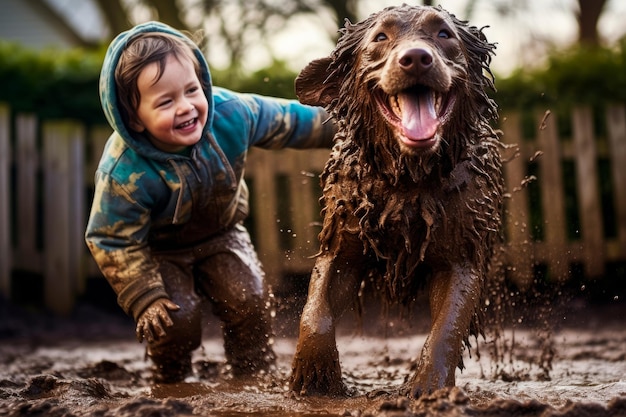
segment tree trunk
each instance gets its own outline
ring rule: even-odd
[[[338,27],[340,28],[344,27],[344,23],[345,19],[347,19],[354,23],[358,21],[356,14],[356,0],[328,0],[327,5],[331,7],[335,13],[337,19]]]
[[[151,3],[153,7],[157,10],[158,16],[159,21],[169,25],[178,30],[190,31],[191,30],[188,26],[180,17],[180,11],[177,5],[175,0],[152,0]]]
[[[577,17],[579,28],[579,42],[581,45],[592,46],[599,46],[600,42],[597,27],[598,21],[607,0],[578,0],[579,6],[579,10]]]
[[[130,28],[131,24],[127,16],[127,14],[121,3],[121,0],[97,0],[97,4],[103,15],[111,31],[111,38],[124,31]]]

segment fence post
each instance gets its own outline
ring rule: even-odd
[[[11,240],[10,217],[11,203],[9,186],[11,155],[9,145],[10,131],[9,107],[0,103],[0,292],[8,298],[10,298],[11,292]]]
[[[293,250],[291,262],[300,270],[306,270],[312,267],[313,261],[309,258],[317,252],[317,240],[314,227],[311,223],[316,217],[315,211],[319,197],[315,193],[312,182],[317,181],[317,177],[308,175],[304,171],[309,168],[315,150],[308,151],[296,150],[284,150],[283,153],[287,156],[284,160],[289,174],[290,199],[289,204],[292,209],[291,215],[293,231]]]
[[[551,274],[554,279],[562,281],[568,279],[569,263],[565,253],[566,240],[565,223],[565,208],[564,191],[562,175],[562,157],[558,134],[558,122],[554,113],[551,117],[552,121],[548,121],[544,126],[539,128],[537,135],[538,146],[544,153],[539,162],[543,218],[545,222],[545,237],[546,259]],[[542,120],[544,114],[537,114],[536,120]]]
[[[282,279],[281,254],[279,240],[277,232],[276,216],[278,211],[277,204],[277,189],[274,174],[274,165],[269,151],[255,151],[253,156],[248,161],[246,168],[249,175],[254,181],[253,195],[249,197],[256,203],[251,215],[254,216],[255,232],[257,243],[257,251],[267,278],[267,283],[275,289]]]
[[[592,111],[589,107],[573,109],[572,117],[577,179],[579,212],[580,212],[583,249],[582,253],[586,275],[590,277],[598,277],[604,274],[605,259],[603,255],[604,251],[601,202],[598,187],[597,151],[594,136]]]
[[[44,299],[46,306],[56,313],[65,314],[70,312],[74,304],[74,298],[79,289],[82,278],[82,246],[82,236],[84,225],[84,169],[83,165],[84,145],[84,129],[75,123],[65,122],[51,122],[44,126],[43,160],[44,176],[44,243],[45,249],[44,264]]]
[[[71,278],[76,295],[83,293],[86,285],[85,279],[84,248],[85,248],[84,237],[86,222],[85,175],[85,151],[86,131],[84,125],[73,122],[69,128],[68,136],[69,146],[70,170],[69,182],[71,213],[69,228],[70,241],[69,239]]]
[[[38,208],[37,189],[39,161],[39,153],[37,149],[37,117],[33,114],[17,114],[16,119],[16,141],[15,145],[16,179],[16,188],[15,192],[16,204],[16,227],[19,232],[17,236],[16,249],[14,253],[14,266],[19,269],[30,270],[34,264],[41,265],[40,251],[38,247],[37,238],[38,227],[37,214]]]
[[[91,129],[88,140],[89,146],[85,146],[87,151],[86,154],[84,169],[84,176],[85,182],[83,186],[85,191],[94,189],[94,183],[95,173],[99,164],[106,143],[112,131],[108,125],[106,126],[98,126]],[[84,242],[84,229],[81,230],[80,243],[82,250],[84,262],[84,273],[85,277],[102,277],[101,272]],[[89,193],[85,213],[88,213],[92,203],[92,195]]]
[[[520,113],[512,113],[501,117],[504,121],[503,130],[504,130],[503,141],[506,145],[518,146],[518,155],[511,155],[512,159],[504,163],[504,168],[507,192],[511,195],[506,201],[505,225],[507,237],[506,253],[507,263],[510,267],[509,271],[511,279],[521,288],[527,288],[532,284],[533,276],[534,253],[529,230],[529,212],[528,191],[524,185],[527,175],[526,155],[522,150],[523,142]]]
[[[626,170],[624,166],[626,162],[626,106],[622,105],[617,106],[609,106],[607,110],[607,126],[610,150],[609,153],[612,170],[613,184],[613,191],[615,200],[615,204],[617,227],[617,236],[620,250],[617,256],[622,260],[626,259]]]

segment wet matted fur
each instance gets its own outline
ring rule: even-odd
[[[322,175],[323,228],[320,234],[321,247],[312,273],[307,302],[301,317],[299,339],[293,362],[291,389],[300,394],[345,395],[335,338],[335,323],[355,298],[363,281],[374,279],[386,298],[403,304],[413,300],[420,285],[427,283],[432,324],[415,372],[400,389],[413,398],[455,384],[455,369],[463,367],[462,352],[470,334],[480,332],[480,302],[494,249],[500,237],[503,185],[498,139],[489,122],[497,118],[497,107],[485,92],[494,86],[489,66],[495,45],[487,42],[483,32],[439,8],[406,5],[387,8],[356,24],[347,23],[331,56],[311,62],[296,79],[296,91],[301,102],[328,108],[339,127],[333,151]]]

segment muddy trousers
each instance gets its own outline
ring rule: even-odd
[[[166,336],[148,345],[148,355],[155,364],[154,382],[178,382],[191,372],[191,352],[200,346],[202,335],[202,303],[207,299],[211,302],[214,314],[221,320],[226,358],[235,375],[246,375],[265,370],[275,362],[275,355],[271,346],[272,334],[269,303],[264,283],[262,270],[248,233],[244,226],[238,225],[233,229],[215,238],[186,250],[161,251],[156,254],[160,262],[160,270],[166,290],[172,301],[180,306],[180,310],[170,313],[174,325],[167,329]]]

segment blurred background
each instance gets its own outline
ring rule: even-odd
[[[77,303],[86,302],[116,308],[115,298],[87,253],[82,237],[93,189],[93,174],[109,130],[100,108],[97,91],[99,71],[107,44],[116,34],[146,20],[159,20],[195,35],[211,66],[215,84],[239,91],[294,98],[293,79],[308,61],[330,54],[345,19],[355,22],[384,7],[402,2],[358,0],[3,0],[0,24],[0,301],[63,315],[71,314]],[[435,4],[483,29],[489,40],[498,44],[492,64],[498,90],[491,93],[501,108],[499,125],[508,148],[506,175],[508,191],[502,274],[513,291],[537,294],[548,288],[566,289],[572,297],[605,304],[624,303],[626,282],[626,29],[626,2],[619,0],[443,0]],[[316,249],[316,235],[319,230],[318,179],[328,152],[253,151],[247,175],[252,192],[252,216],[247,222],[274,291],[279,295],[303,294]]]

